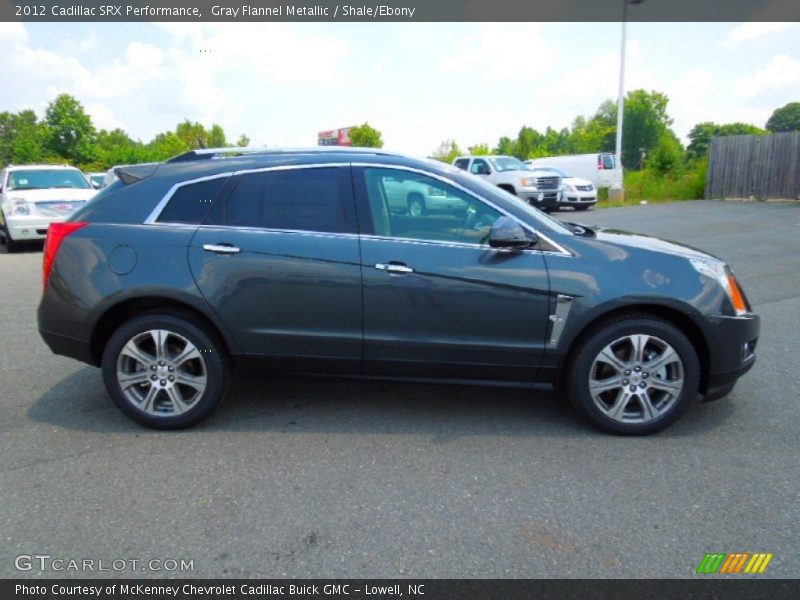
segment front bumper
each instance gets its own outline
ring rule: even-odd
[[[42,240],[46,238],[47,230],[50,224],[54,222],[61,222],[66,220],[67,216],[54,218],[37,216],[12,215],[14,216],[6,216],[6,223],[9,234],[13,241],[36,240]]]
[[[587,205],[596,204],[597,200],[597,194],[596,190],[588,191],[578,191],[572,192],[564,190],[562,201],[562,205],[586,204]]]
[[[517,195],[529,204],[537,208],[548,209],[557,208],[562,200],[562,190],[541,190],[526,188],[518,189]]]
[[[709,317],[707,321],[706,335],[709,349],[709,362],[707,376],[701,391],[706,400],[712,400],[723,396],[730,392],[738,379],[753,367],[756,359],[756,347],[760,331],[760,317],[754,313],[738,317]]]

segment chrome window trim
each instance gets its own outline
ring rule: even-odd
[[[401,170],[415,173],[438,180],[457,189],[518,222],[526,231],[545,241],[556,250],[545,250],[529,249],[524,252],[537,252],[542,254],[559,255],[573,257],[572,253],[549,237],[494,203],[449,178],[419,168],[387,163],[345,162],[294,164],[235,170],[197,178],[176,183],[171,187],[144,221],[144,225],[157,225],[199,227],[223,227],[271,232],[325,234],[327,232],[317,232],[302,230],[288,230],[222,225],[209,226],[179,223],[157,222],[158,217],[174,194],[181,187],[215,179],[234,177],[249,174],[283,170],[293,170],[298,169],[356,167]],[[436,240],[423,240],[364,234],[362,237],[423,243],[440,244],[462,247],[488,248],[482,244],[444,242]],[[332,236],[351,236],[357,234],[327,233]]]

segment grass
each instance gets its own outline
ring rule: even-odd
[[[650,204],[655,204],[704,198],[704,193],[707,165],[704,161],[691,168],[686,168],[675,174],[661,174],[649,169],[645,169],[638,171],[626,171],[624,175],[625,185],[625,199],[613,201],[609,200],[607,190],[598,197],[598,207],[612,207],[630,205],[638,205],[642,201],[646,201]]]

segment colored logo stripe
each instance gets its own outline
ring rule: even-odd
[[[712,574],[716,573],[725,574],[741,574],[743,567],[746,574],[759,574],[763,573],[773,557],[773,553],[756,553],[752,554],[745,552],[740,553],[706,553],[700,564],[697,568],[696,573],[701,574]]]

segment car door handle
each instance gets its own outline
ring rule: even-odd
[[[413,273],[414,269],[402,263],[391,262],[389,263],[378,263],[373,266],[377,269],[386,271],[390,273],[397,273],[404,274]]]
[[[241,249],[230,244],[203,244],[203,250],[210,252],[222,254],[231,254],[240,253]]]

